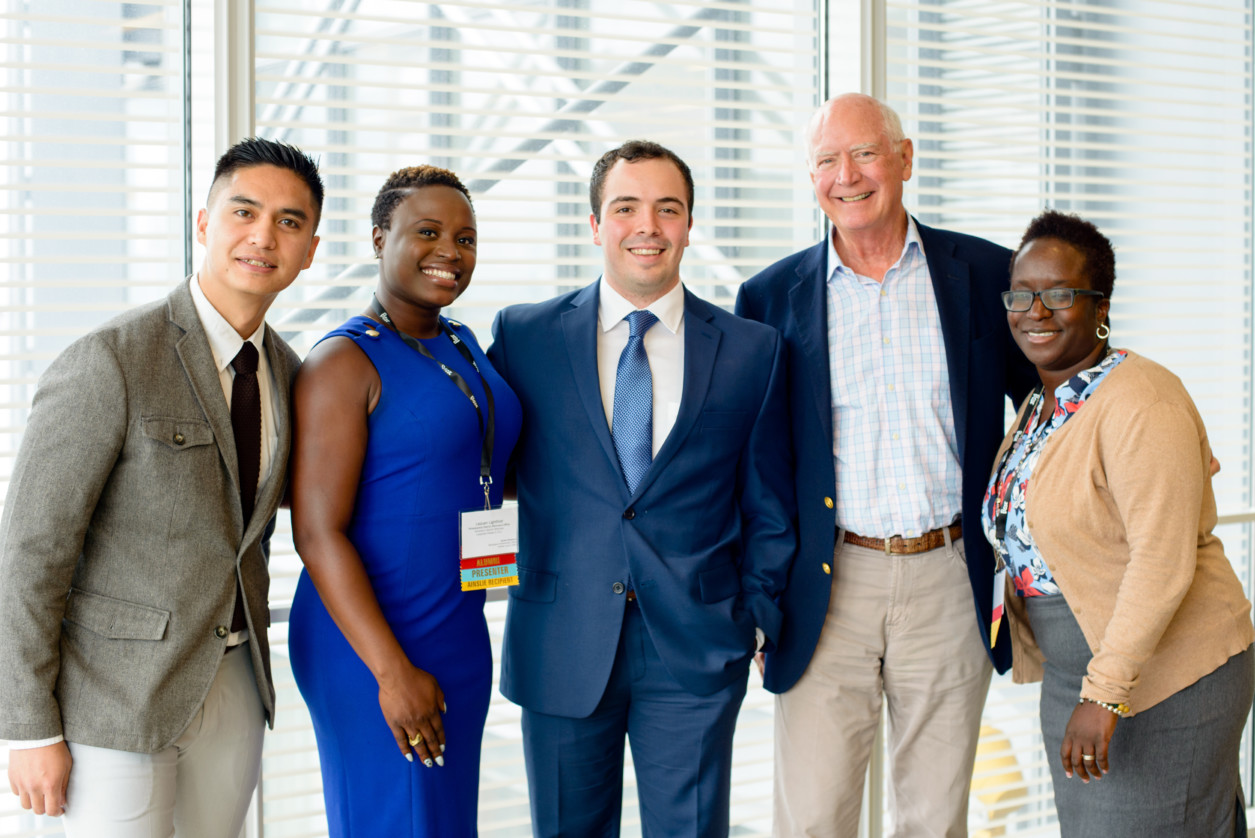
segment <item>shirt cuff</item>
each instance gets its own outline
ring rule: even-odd
[[[766,641],[765,633],[761,628],[757,627],[755,629],[756,645],[755,653],[762,651]]]
[[[8,741],[8,747],[12,750],[25,750],[49,746],[64,741],[64,735],[58,735],[54,737],[38,740],[26,740]]]

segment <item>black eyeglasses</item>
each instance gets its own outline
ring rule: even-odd
[[[1005,309],[1010,312],[1025,312],[1031,309],[1035,298],[1040,298],[1044,307],[1049,310],[1060,310],[1072,307],[1078,295],[1102,298],[1105,294],[1094,290],[1057,287],[1036,292],[1023,290],[1009,290],[1001,293]]]

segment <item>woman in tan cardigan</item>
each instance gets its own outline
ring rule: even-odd
[[[1090,222],[1050,210],[1032,221],[1012,261],[1011,289],[1003,294],[1014,339],[1039,372],[1043,386],[1022,405],[1015,430],[1004,440],[986,498],[982,524],[1002,561],[1016,683],[1042,679],[1041,730],[1050,762],[1063,836],[1246,836],[1244,805],[1238,771],[1239,741],[1255,688],[1250,606],[1216,536],[1210,450],[1202,420],[1179,378],[1146,358],[1109,346],[1108,307],[1116,271],[1112,245]]]

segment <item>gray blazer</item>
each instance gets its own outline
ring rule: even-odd
[[[263,340],[276,385],[279,440],[271,475],[259,489],[251,522],[242,521],[233,430],[217,371],[186,280],[163,301],[130,311],[70,345],[41,377],[9,487],[0,534],[0,738],[34,740],[62,734],[71,742],[149,754],[173,744],[201,707],[223,655],[239,576],[247,608],[250,654],[266,716],[273,721],[274,699],[267,642],[269,539],[284,486],[291,439],[290,386],[300,359],[268,326]]]

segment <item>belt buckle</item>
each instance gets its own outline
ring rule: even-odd
[[[892,555],[891,546],[892,540],[892,536],[884,538],[884,552],[886,556]]]

